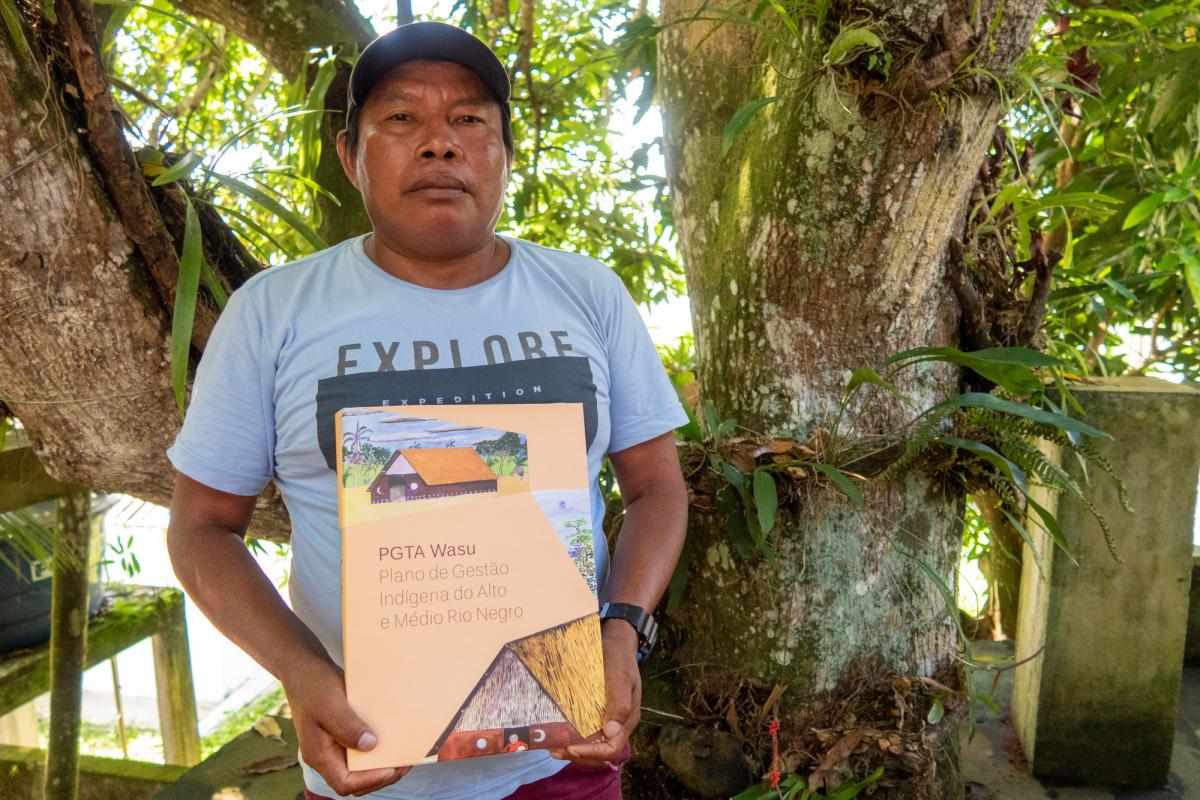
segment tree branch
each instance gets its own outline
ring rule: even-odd
[[[217,22],[256,47],[270,63],[290,80],[294,80],[307,61],[306,53],[309,49],[341,45],[365,46],[375,35],[373,28],[351,3],[334,0],[171,0],[176,7],[193,16]]]

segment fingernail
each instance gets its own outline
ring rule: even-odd
[[[365,731],[359,738],[356,748],[361,751],[368,751],[374,748],[378,741],[376,736],[369,731]]]

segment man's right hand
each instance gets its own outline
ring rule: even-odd
[[[367,725],[347,703],[343,673],[334,663],[326,661],[305,665],[286,677],[283,684],[291,710],[302,755],[306,763],[319,773],[333,790],[341,795],[361,796],[395,783],[411,770],[411,766],[357,771],[349,771],[347,761],[347,749],[370,751],[378,741]]]
[[[294,614],[245,547],[243,539],[254,508],[255,497],[228,494],[178,474],[167,541],[174,570],[191,599],[223,634],[281,681],[290,704],[303,757],[339,795],[361,795],[392,784],[405,775],[411,768],[348,771],[346,748],[369,750],[375,745],[373,734],[347,703],[343,673],[331,659],[313,632]]]

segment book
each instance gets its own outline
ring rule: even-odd
[[[347,407],[336,414],[339,516],[342,538],[344,672],[349,703],[378,736],[378,745],[369,752],[348,750],[348,768],[357,770],[499,754],[601,739],[605,693],[582,404],[576,403]]]

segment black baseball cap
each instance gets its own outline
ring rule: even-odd
[[[475,72],[500,104],[506,118],[511,114],[509,103],[511,90],[508,72],[497,56],[487,45],[465,30],[445,23],[430,21],[421,21],[406,24],[376,38],[366,46],[352,69],[348,92],[348,108],[362,105],[366,100],[372,87],[394,66],[407,61],[423,59],[453,61]]]

